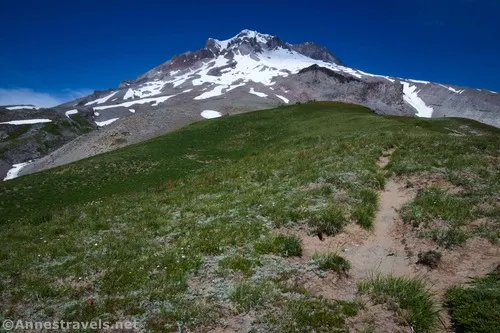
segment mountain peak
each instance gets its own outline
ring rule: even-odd
[[[252,45],[255,44],[265,44],[269,41],[278,37],[267,34],[260,33],[256,31],[248,29],[245,29],[233,37],[225,40],[219,40],[214,38],[210,38],[207,42],[206,47],[215,53],[214,51],[222,52],[225,50],[230,50],[238,48],[241,45],[247,43]]]
[[[251,77],[256,76],[255,68],[259,67],[261,71],[268,72],[279,71],[277,67],[286,72],[295,72],[299,63],[307,67],[319,61],[333,65],[342,65],[344,64],[324,47],[310,42],[302,44],[290,44],[273,35],[261,33],[250,29],[244,29],[233,37],[225,40],[220,40],[213,38],[208,39],[204,48],[194,52],[187,52],[179,56],[174,57],[168,61],[140,76],[136,81],[144,82],[153,79],[162,79],[174,73],[182,72],[184,74],[195,71],[211,61],[216,60],[215,64],[223,64],[232,67],[238,60],[241,64],[251,61],[257,62],[252,70],[246,68],[239,71],[238,77],[246,73],[242,78],[246,80]],[[209,73],[219,73],[215,68]],[[228,72],[227,67],[221,70]],[[280,71],[279,75],[285,73]]]

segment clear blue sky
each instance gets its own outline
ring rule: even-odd
[[[211,1],[89,0],[85,1],[37,0],[0,0],[0,104],[2,94],[40,94],[60,100],[96,89],[114,88],[124,79],[132,79],[177,54],[202,48],[208,37],[223,39],[231,37],[243,29],[250,29],[275,35],[291,43],[314,41],[327,47],[348,65],[368,72],[500,91],[500,0],[436,0],[406,1],[397,0],[305,1]]]

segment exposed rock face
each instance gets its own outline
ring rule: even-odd
[[[328,49],[317,44],[312,42],[308,42],[301,44],[291,45],[291,49],[295,51],[313,59],[328,62],[334,63],[340,65],[345,66],[345,64],[328,50]]]
[[[85,112],[85,118],[101,126],[101,130],[86,135],[28,166],[21,173],[30,173],[70,162],[132,143],[138,142],[202,119],[201,114],[204,110],[214,110],[224,114],[233,114],[312,100],[342,101],[364,105],[381,114],[427,117],[465,117],[500,127],[500,94],[494,92],[372,74],[345,66],[343,62],[325,48],[314,43],[290,44],[277,37],[245,29],[232,38],[226,40],[208,39],[203,49],[176,56],[135,79],[123,81],[117,89],[95,92],[91,95],[62,105],[56,108],[59,115],[74,108]],[[8,158],[8,164],[23,162],[13,156]],[[41,156],[28,149],[29,154],[33,159]]]

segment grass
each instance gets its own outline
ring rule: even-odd
[[[500,320],[500,273],[498,270],[483,277],[474,279],[468,286],[454,286],[447,290],[445,297],[447,306],[450,312],[453,325],[456,332],[474,332],[489,333],[498,332]]]
[[[252,269],[256,266],[260,265],[260,262],[257,260],[245,257],[239,254],[234,255],[230,256],[224,258],[219,261],[219,266],[224,269],[227,269],[235,271],[240,271],[248,275],[252,272]]]
[[[358,192],[357,197],[359,201],[354,207],[351,217],[356,222],[362,227],[369,230],[373,229],[373,223],[378,206],[378,194],[373,189],[367,188],[368,189],[363,189]]]
[[[495,191],[499,188],[498,175],[494,176],[488,173],[483,174],[493,182],[490,184],[484,184],[485,179],[478,179],[478,184],[467,183],[467,189],[471,192],[456,194],[450,193],[443,189],[435,187],[431,187],[419,190],[414,200],[404,206],[401,213],[404,221],[411,224],[414,228],[423,230],[422,235],[430,237],[439,245],[445,248],[449,248],[463,245],[471,237],[479,234],[493,243],[497,242],[499,234],[493,229],[500,224],[500,215],[490,195],[486,194],[490,190]],[[470,226],[471,222],[483,218],[488,222],[480,229]],[[469,173],[467,177],[477,178],[477,174]],[[454,179],[458,184],[462,179]]]
[[[321,298],[317,298],[309,296],[305,296],[298,299],[288,301],[284,306],[282,311],[277,315],[272,316],[270,320],[273,325],[273,329],[278,332],[327,332],[348,331],[344,328],[346,323],[346,317],[351,317],[357,315],[358,307],[356,303],[337,301],[333,301]]]
[[[325,300],[307,293],[303,287],[283,288],[277,277],[286,273],[295,282],[314,266],[291,258],[302,256],[302,243],[298,237],[277,234],[274,229],[296,227],[329,235],[340,232],[349,223],[358,223],[370,229],[376,211],[377,195],[389,173],[406,176],[438,171],[465,189],[463,193],[449,195],[437,210],[427,204],[415,203],[423,216],[417,231],[430,236],[445,217],[448,230],[464,230],[468,237],[477,236],[493,239],[497,238],[498,216],[495,193],[499,193],[499,166],[496,162],[500,145],[499,131],[467,120],[427,120],[379,116],[362,107],[339,103],[310,103],[204,121],[152,140],[39,173],[0,183],[0,243],[0,313],[6,318],[47,320],[99,318],[103,320],[138,319],[149,330],[157,331],[207,329],[233,315],[234,308],[254,313],[256,327],[265,330],[306,331],[312,327],[319,331],[345,330],[345,319],[352,315],[354,305]],[[398,146],[383,174],[376,163],[382,151]],[[451,136],[446,128],[456,129],[464,125],[480,131],[482,135]],[[471,215],[456,214],[456,202],[465,202],[471,210]],[[476,229],[470,222],[483,217],[486,222]],[[197,287],[192,280],[199,276],[206,276],[206,281]]]
[[[468,234],[462,230],[458,229],[439,230],[434,229],[430,233],[432,239],[439,245],[445,248],[450,248],[460,246],[466,242],[468,238]]]
[[[317,233],[325,234],[329,236],[334,235],[342,231],[344,227],[347,223],[342,207],[334,203],[329,203],[331,204],[325,206],[320,210],[312,214],[309,218],[309,225],[314,232]]]
[[[318,266],[322,270],[332,270],[340,274],[347,274],[351,268],[351,264],[348,260],[341,256],[335,253],[319,254],[317,253],[313,255],[312,259]]]
[[[439,322],[439,311],[434,296],[429,290],[425,282],[422,278],[390,277],[375,276],[369,280],[358,285],[358,292],[361,294],[368,294],[376,304],[385,303],[389,305],[407,325],[411,327],[414,332],[434,332]]]
[[[278,291],[273,283],[269,281],[257,282],[246,281],[235,286],[233,291],[230,292],[230,300],[237,305],[239,309],[244,311],[255,310],[265,306],[267,304],[271,303],[278,295]]]
[[[256,253],[267,254],[271,253],[285,257],[302,257],[302,243],[300,237],[293,235],[294,236],[283,235],[273,236],[273,235],[261,241],[256,243],[255,246]]]
[[[447,224],[461,225],[472,217],[473,206],[467,198],[457,195],[450,194],[439,188],[428,188],[420,191],[412,202],[406,205],[403,211],[403,217],[405,221],[411,223],[415,226],[419,226],[422,222],[427,225],[436,218],[442,218]]]
[[[430,250],[431,251],[421,252],[418,255],[418,260],[417,264],[425,265],[433,269],[437,268],[441,260],[442,255],[441,252]]]

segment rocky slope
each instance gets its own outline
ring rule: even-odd
[[[90,114],[94,123],[103,130],[88,134],[23,168],[21,174],[34,172],[70,162],[132,143],[141,141],[201,119],[272,107],[277,105],[318,100],[344,101],[364,105],[381,114],[427,117],[462,117],[474,119],[500,128],[500,96],[495,92],[371,74],[347,66],[333,54],[325,48],[313,43],[289,44],[277,37],[248,30],[244,30],[229,40],[208,39],[205,47],[195,52],[188,52],[174,58],[152,69],[134,80],[123,81],[117,89],[96,92],[90,96],[59,106],[61,111],[76,110]]]
[[[39,109],[33,106],[23,105],[19,106],[12,106],[0,107],[0,179],[15,177],[18,170],[24,164],[47,155],[59,147],[84,134],[93,130],[96,126],[92,118],[93,114],[91,110],[81,110],[80,112],[58,108]],[[11,169],[10,175],[8,172],[14,164],[19,166]]]

